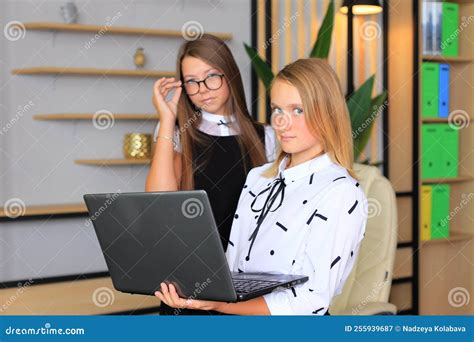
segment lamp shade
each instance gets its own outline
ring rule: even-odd
[[[352,11],[354,15],[366,15],[380,13],[383,9],[378,0],[344,0],[342,5],[340,9],[341,13],[346,14],[348,13],[348,6],[352,3]]]

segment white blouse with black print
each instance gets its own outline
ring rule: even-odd
[[[309,280],[305,283],[288,289],[278,288],[271,293],[263,296],[272,315],[322,315],[327,311],[333,297],[341,292],[344,284],[351,271],[364,235],[367,216],[367,203],[366,198],[357,181],[349,175],[346,169],[332,162],[328,154],[323,154],[311,160],[285,170],[289,158],[287,155],[279,165],[278,175],[272,179],[263,177],[262,173],[270,167],[271,163],[252,169],[249,174],[240,197],[232,228],[226,255],[231,272],[263,272],[302,275],[308,276]]]

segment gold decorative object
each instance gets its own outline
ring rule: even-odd
[[[123,149],[125,159],[145,159],[150,158],[151,152],[151,134],[135,133],[130,133],[125,135]]]
[[[134,55],[134,62],[136,67],[140,68],[144,67],[146,60],[146,59],[143,48],[139,47],[136,51]]]

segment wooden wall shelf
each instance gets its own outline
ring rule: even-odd
[[[457,176],[459,177],[449,178],[445,178],[427,179],[423,179],[422,182],[424,184],[443,184],[454,183],[469,182],[474,180],[474,177],[470,176]]]
[[[89,113],[64,113],[62,114],[38,114],[33,116],[34,120],[46,121],[51,120],[92,120],[95,114]],[[155,114],[113,114],[113,119],[116,120],[158,120],[159,116]]]
[[[74,161],[76,164],[85,165],[93,165],[100,166],[104,165],[115,166],[140,165],[143,165],[148,164],[152,161],[149,159],[82,159]]]
[[[461,232],[451,231],[449,237],[447,238],[436,239],[424,241],[420,241],[421,245],[428,245],[442,243],[457,242],[468,241],[472,239],[474,239],[474,234],[465,233]]]
[[[50,215],[67,214],[86,213],[87,211],[85,204],[55,204],[51,205],[38,205],[26,206],[24,214],[19,217],[32,216]],[[8,217],[6,213],[4,208],[0,208],[0,218]]]
[[[174,30],[157,29],[128,27],[97,25],[75,24],[68,24],[52,22],[31,22],[29,23],[24,23],[26,30],[66,32],[87,33],[94,33],[103,32],[106,34],[133,35],[160,37],[183,38],[182,31]],[[229,33],[208,32],[224,40],[231,40],[233,35]]]
[[[111,76],[134,77],[150,77],[154,78],[167,77],[171,77],[175,76],[175,71],[167,71],[145,70],[141,69],[137,70],[117,69],[82,68],[62,67],[30,67],[28,68],[13,69],[11,74],[18,75],[66,75],[89,76]]]
[[[450,122],[448,118],[422,118],[422,122],[425,123],[448,123]],[[471,120],[472,122],[472,118],[471,118],[466,119],[470,122]]]
[[[434,56],[425,55],[421,58],[425,61],[429,61],[445,63],[455,62],[464,63],[469,63],[474,62],[474,58],[464,57],[449,57],[433,55]]]

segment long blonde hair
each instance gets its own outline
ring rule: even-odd
[[[300,59],[284,67],[274,78],[273,83],[278,80],[287,82],[297,89],[301,98],[306,122],[313,134],[319,138],[323,145],[323,149],[329,156],[333,162],[345,168],[352,177],[356,178],[353,169],[353,144],[349,114],[344,96],[337,76],[333,69],[325,60],[316,58]],[[285,152],[281,151],[272,166],[263,175],[267,177],[275,177],[280,163],[285,156]]]
[[[182,67],[182,60],[187,56],[198,58],[210,65],[222,71],[229,86],[230,92],[227,108],[228,112],[234,114],[241,133],[237,137],[246,172],[253,167],[259,166],[267,162],[263,144],[254,126],[259,125],[250,115],[247,109],[242,79],[237,65],[230,50],[222,40],[210,34],[204,34],[199,39],[185,42],[181,47],[177,61],[177,71],[179,78],[183,82]],[[192,147],[196,144],[203,144],[207,143],[197,134],[197,128],[202,119],[202,117],[187,95],[183,93],[178,104],[178,121],[183,149],[181,187],[182,190],[189,190],[194,188],[194,179],[193,174],[197,165],[193,165],[193,152]],[[251,165],[246,165],[246,154],[249,154]]]

